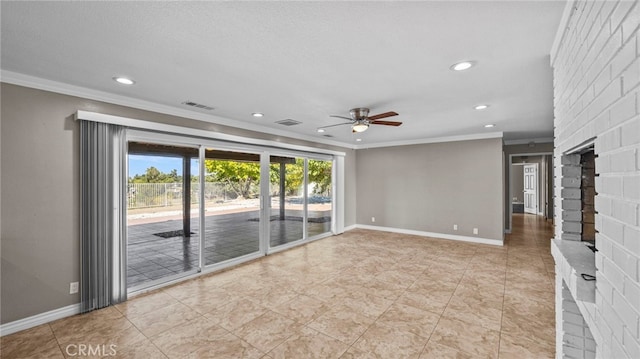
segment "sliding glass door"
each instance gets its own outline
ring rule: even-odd
[[[198,155],[198,148],[140,142],[128,142],[127,217],[127,289],[142,288],[195,272],[199,269],[199,207],[193,184],[198,177],[199,160]]]
[[[211,265],[259,252],[260,228],[260,185],[261,175],[260,154],[219,150],[212,148],[206,148],[205,153],[204,167],[205,171],[204,184],[204,265]]]
[[[333,209],[332,204],[332,184],[333,164],[332,160],[314,159],[306,157],[270,155],[270,216],[269,249],[331,233],[331,222]]]
[[[275,247],[297,241],[305,238],[304,206],[306,194],[305,187],[305,162],[304,158],[297,157],[275,156],[270,156],[270,171],[269,175],[270,183],[270,207],[271,207],[269,219],[270,236],[269,247]]]
[[[333,198],[333,183],[332,179],[333,167],[333,161],[329,160],[322,160],[308,159],[308,185],[307,187],[309,192],[307,202],[308,208],[307,225],[309,237],[330,233],[332,228]]]
[[[162,285],[182,277],[215,270],[265,255],[272,251],[282,250],[331,233],[333,213],[333,163],[329,155],[324,158],[294,151],[277,151],[272,148],[207,141],[202,139],[136,131],[127,133],[128,142],[127,219],[127,291],[132,292]]]

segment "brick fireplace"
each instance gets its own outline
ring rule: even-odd
[[[636,1],[568,1],[551,54],[554,77],[554,164],[556,176],[554,183],[556,229],[551,249],[556,263],[556,358],[640,358],[640,32],[640,3]],[[597,252],[593,252],[586,244],[594,240]]]

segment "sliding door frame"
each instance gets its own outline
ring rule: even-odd
[[[213,272],[307,243],[307,242],[338,234],[336,229],[338,210],[336,203],[344,199],[339,198],[337,190],[339,181],[336,177],[338,163],[341,156],[333,154],[316,153],[302,150],[281,148],[245,143],[240,143],[194,136],[189,134],[156,132],[152,130],[127,128],[125,138],[126,143],[134,141],[185,147],[198,148],[199,154],[199,183],[201,189],[205,188],[205,153],[207,148],[212,148],[223,151],[252,153],[260,156],[260,210],[259,251],[221,262],[207,265],[204,258],[206,220],[204,203],[205,191],[199,191],[199,233],[198,237],[199,249],[199,268],[188,272],[181,276],[164,281],[160,279],[141,289],[128,292],[134,294],[162,287],[204,274]],[[304,159],[303,222],[303,238],[277,247],[270,247],[270,217],[271,205],[269,172],[270,168],[270,156],[286,156]],[[309,237],[308,232],[308,160],[332,161],[332,168],[331,172],[332,204],[331,214],[332,218],[330,231]],[[128,236],[127,229],[127,223],[123,223],[123,235]],[[128,157],[128,150],[123,155]]]

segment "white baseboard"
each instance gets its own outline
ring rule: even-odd
[[[39,314],[4,324],[0,325],[0,336],[4,336],[34,327],[43,324],[74,315],[75,315],[80,313],[80,304],[78,303]]]
[[[430,232],[413,230],[397,228],[376,226],[357,224],[356,228],[380,231],[390,232],[429,237],[476,243],[486,244],[499,246],[503,246],[503,241],[501,240],[477,237],[473,237],[447,234]]]
[[[344,228],[344,232],[345,232],[358,228],[356,224],[352,225],[349,226],[345,227]]]

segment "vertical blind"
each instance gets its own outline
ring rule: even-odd
[[[81,223],[81,271],[80,282],[81,312],[86,312],[121,302],[126,300],[126,236],[125,230],[126,200],[124,196],[126,192],[125,174],[126,168],[126,149],[125,128],[118,125],[81,120],[80,127]]]

